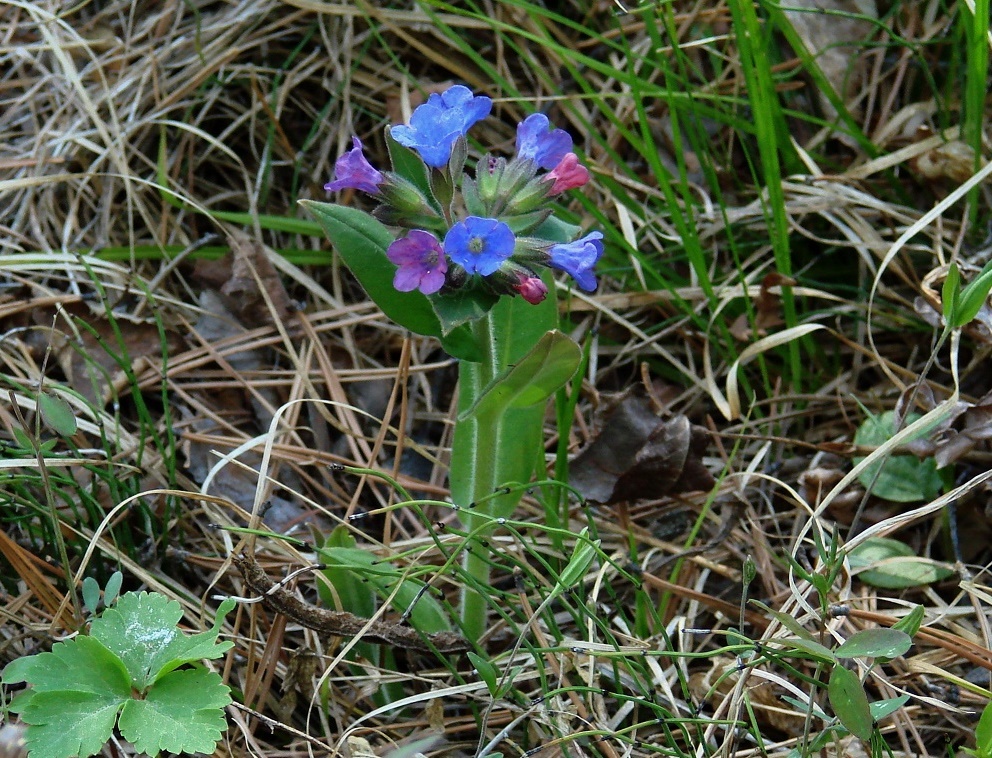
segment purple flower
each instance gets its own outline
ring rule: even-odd
[[[555,168],[542,178],[554,182],[548,194],[555,195],[568,190],[580,187],[587,183],[590,178],[589,171],[578,162],[578,158],[575,153],[569,152],[562,159]]]
[[[461,85],[454,85],[441,94],[431,94],[426,102],[416,108],[411,117],[409,125],[398,125],[391,128],[391,136],[402,145],[416,150],[427,165],[437,168],[442,167],[448,162],[453,144],[459,136],[464,136],[472,125],[489,115],[492,107],[492,100],[484,96],[474,96],[469,88]]]
[[[544,300],[548,292],[548,288],[540,278],[535,276],[521,276],[518,281],[513,287],[528,303],[537,304]]]
[[[552,245],[549,251],[551,257],[550,265],[571,275],[582,289],[588,291],[595,291],[597,284],[593,269],[605,250],[602,241],[603,235],[599,232],[591,232],[584,237],[569,243]]]
[[[572,148],[572,138],[564,130],[551,127],[549,119],[541,113],[534,113],[517,126],[517,153],[520,158],[532,160],[540,167],[549,170],[555,168]]]
[[[439,241],[430,232],[414,229],[409,232],[407,236],[396,240],[389,245],[386,253],[389,260],[398,266],[394,279],[394,289],[403,292],[409,292],[418,289],[425,295],[436,293],[444,284],[448,265]]]
[[[324,185],[325,191],[337,191],[348,188],[356,189],[372,194],[377,194],[379,185],[384,181],[384,176],[369,163],[362,152],[362,143],[357,137],[353,137],[353,149],[339,156],[335,164],[335,180]]]
[[[446,235],[444,241],[444,250],[453,261],[463,267],[468,274],[479,274],[483,276],[489,276],[500,268],[501,263],[512,255],[515,245],[515,237],[508,225],[496,219],[469,216],[464,220],[453,225]]]

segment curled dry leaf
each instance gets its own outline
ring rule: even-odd
[[[654,413],[648,400],[640,391],[623,393],[605,412],[599,434],[572,462],[570,481],[588,501],[610,503],[660,497],[665,495],[710,489],[714,484],[713,477],[701,460],[710,436],[704,428],[692,425],[683,414],[667,420],[659,419]]]

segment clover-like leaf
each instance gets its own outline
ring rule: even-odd
[[[20,658],[10,663],[3,671],[4,683],[26,682],[33,686],[35,692],[76,692],[130,696],[130,684],[127,671],[117,656],[99,641],[91,637],[80,636],[54,645],[50,652]]]
[[[34,692],[25,709],[21,713],[22,719],[29,724],[25,737],[30,756],[43,756],[47,758],[69,758],[74,755],[83,758],[98,753],[112,735],[118,712],[129,699],[129,694],[113,696],[109,693],[99,694],[91,692],[67,691]]]
[[[98,641],[89,637],[82,636],[54,645],[52,651],[18,659],[5,668],[3,678],[5,683],[27,681],[33,687],[12,702],[9,709],[18,713],[29,726],[25,737],[32,755],[60,758],[92,755],[99,751],[112,734],[118,711],[132,697],[128,673],[119,659]]]
[[[183,613],[180,604],[158,593],[131,593],[121,596],[115,607],[107,609],[91,626],[91,635],[120,657],[129,672],[134,687],[142,692],[160,676],[186,663],[219,657],[232,646],[231,642],[216,643],[217,637],[224,613],[219,613],[214,629],[189,636],[176,627]]]
[[[128,701],[120,716],[119,727],[124,737],[134,743],[138,751],[154,756],[163,750],[170,753],[193,752],[212,754],[226,726],[223,709],[231,702],[229,690],[217,673],[201,669],[171,671],[159,679],[148,691],[144,699]]]

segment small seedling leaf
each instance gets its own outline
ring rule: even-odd
[[[851,567],[855,570],[870,566],[857,573],[859,578],[868,585],[889,589],[897,589],[920,586],[953,576],[954,571],[931,560],[919,557],[908,545],[895,539],[884,537],[874,537],[866,540],[851,551],[849,557]]]
[[[864,741],[870,740],[873,728],[873,722],[866,694],[857,675],[840,665],[833,666],[828,683],[828,698],[835,714],[843,725],[855,736]]]
[[[490,661],[473,652],[466,652],[469,660],[482,679],[485,683],[492,697],[497,697],[498,683],[498,672]]]
[[[527,408],[542,402],[566,383],[574,374],[581,360],[581,350],[573,340],[558,330],[551,330],[542,336],[532,349],[485,388],[472,406],[459,416],[459,421],[464,421],[477,415],[498,415],[509,409]]]
[[[958,326],[957,321],[957,313],[959,309],[958,300],[960,293],[960,271],[955,263],[950,263],[946,276],[942,286],[942,307],[945,323],[952,327]]]
[[[876,628],[858,631],[833,651],[838,658],[856,658],[860,657],[883,658],[891,659],[905,654],[912,645],[912,639],[904,632],[889,628]]]
[[[81,592],[84,608],[91,614],[95,614],[99,608],[100,598],[100,589],[99,584],[95,578],[87,576],[82,583]]]
[[[106,607],[112,606],[116,601],[119,595],[123,580],[123,575],[121,571],[115,571],[108,580],[104,592],[103,602]]]
[[[921,605],[915,605],[911,612],[894,624],[892,628],[905,632],[911,637],[915,637],[921,626],[925,616],[925,608]]]
[[[942,484],[934,459],[919,460],[911,455],[889,457],[868,465],[858,476],[859,482],[875,496],[895,502],[913,502],[923,500],[932,500],[940,490]],[[897,432],[895,412],[889,411],[878,416],[870,417],[865,420],[855,434],[855,444],[859,446],[877,447],[888,441]],[[918,419],[919,414],[910,414],[905,421],[906,426]],[[928,432],[924,430],[917,438],[924,436]],[[864,458],[855,458],[856,464]]]
[[[38,399],[38,405],[41,413],[42,419],[48,428],[61,437],[71,437],[77,432],[77,422],[71,406],[66,400],[59,396],[48,392],[42,392]]]

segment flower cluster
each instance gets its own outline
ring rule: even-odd
[[[560,232],[569,227],[551,218],[550,200],[561,193],[585,185],[590,175],[573,151],[572,139],[566,131],[553,127],[544,114],[533,114],[517,125],[516,154],[510,159],[488,154],[478,161],[473,175],[465,174],[468,129],[491,113],[492,99],[474,95],[466,86],[454,85],[441,94],[433,94],[413,112],[409,123],[388,128],[386,136],[393,167],[391,171],[379,171],[366,160],[360,139],[354,137],[351,150],[337,158],[334,180],[325,185],[326,190],[356,189],[370,194],[381,202],[374,214],[381,222],[405,230],[387,249],[387,258],[398,267],[393,282],[398,291],[420,290],[425,295],[473,289],[493,295],[519,295],[534,305],[545,298],[549,290],[539,274],[542,268],[555,268],[571,275],[580,288],[589,291],[596,289],[595,265],[603,253],[603,235],[596,231],[569,242]]]

